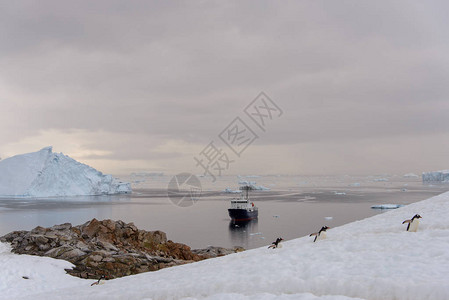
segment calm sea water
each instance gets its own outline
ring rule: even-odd
[[[77,226],[93,218],[121,220],[135,223],[139,228],[147,230],[161,230],[167,233],[168,238],[176,242],[182,242],[194,248],[202,248],[209,245],[229,247],[242,246],[248,249],[268,245],[280,236],[287,240],[303,236],[316,231],[323,225],[334,227],[375,215],[383,211],[369,208],[373,205],[391,203],[405,205],[422,200],[449,190],[449,185],[423,185],[420,178],[404,178],[400,176],[375,176],[361,177],[339,176],[270,176],[239,178],[235,176],[223,177],[214,184],[202,177],[201,182],[203,189],[202,195],[193,206],[181,207],[174,205],[167,196],[166,189],[171,176],[133,176],[121,178],[132,182],[134,192],[130,195],[36,199],[0,199],[0,235],[16,230],[29,230],[37,226],[46,227],[67,222]],[[237,189],[239,180],[258,181],[256,183],[272,189],[268,191],[252,191],[251,198],[259,208],[259,216],[258,220],[236,225],[230,221],[227,211],[230,199],[236,196],[221,192],[225,188]]]

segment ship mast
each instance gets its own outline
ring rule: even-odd
[[[241,186],[240,189],[240,190],[245,191],[246,196],[245,199],[248,200],[249,200],[249,190],[253,190],[253,187],[249,185],[243,185],[245,186]]]

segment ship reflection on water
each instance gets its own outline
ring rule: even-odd
[[[254,220],[240,221],[235,221],[231,220],[229,223],[229,232],[231,240],[233,246],[240,246],[246,249],[252,248],[248,246],[253,243],[251,243],[250,239],[256,236],[263,239],[258,231],[258,219],[252,219]]]

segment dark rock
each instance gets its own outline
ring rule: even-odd
[[[244,251],[244,248],[240,247],[235,247],[231,249],[220,247],[209,246],[209,247],[202,249],[198,249],[192,250],[192,254],[193,253],[197,255],[208,258],[212,258],[226,255],[239,252]]]
[[[34,234],[44,234],[46,231],[46,229],[40,226],[37,227],[31,230],[31,233]]]
[[[0,238],[0,241],[11,243],[13,253],[45,256],[68,260],[76,266],[72,269],[65,270],[70,274],[78,277],[96,279],[102,275],[113,278],[150,271],[155,271],[160,269],[233,253],[245,250],[241,248],[228,249],[219,247],[209,247],[205,249],[191,250],[190,246],[168,240],[165,233],[161,231],[150,231],[140,230],[132,223],[127,224],[122,221],[93,219],[81,225],[73,226],[69,223],[54,226],[49,228],[37,227],[30,231],[14,231]]]
[[[54,258],[59,258],[66,252],[68,252],[74,250],[74,248],[65,246],[61,246],[61,247],[51,249],[41,255],[41,253],[37,253],[37,255],[44,256],[46,256]],[[20,252],[20,249],[13,249],[13,252],[23,254],[23,253],[16,251],[19,250]],[[26,254],[30,254],[32,253],[28,253]]]
[[[43,235],[31,235],[30,238],[31,242],[33,242],[37,245],[46,244],[48,243],[48,239]]]
[[[70,260],[69,261],[76,258],[86,255],[86,253],[79,249],[76,248],[65,252],[58,256],[58,258],[66,260]]]
[[[72,224],[70,223],[63,223],[65,224],[56,225],[48,229],[53,231],[58,230],[67,230],[71,228],[72,226]]]
[[[51,244],[42,244],[40,245],[39,246],[39,250],[41,251],[45,251],[51,248]]]

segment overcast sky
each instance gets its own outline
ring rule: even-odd
[[[4,158],[53,145],[54,149],[105,172],[122,175],[138,171],[185,172],[202,173],[194,160],[211,141],[233,160],[225,174],[400,174],[449,168],[449,1],[125,1],[58,1],[1,1],[0,9],[0,157]],[[218,136],[238,116],[259,136],[238,158]],[[263,90],[284,113],[268,121],[264,132],[244,113],[244,109]]]

